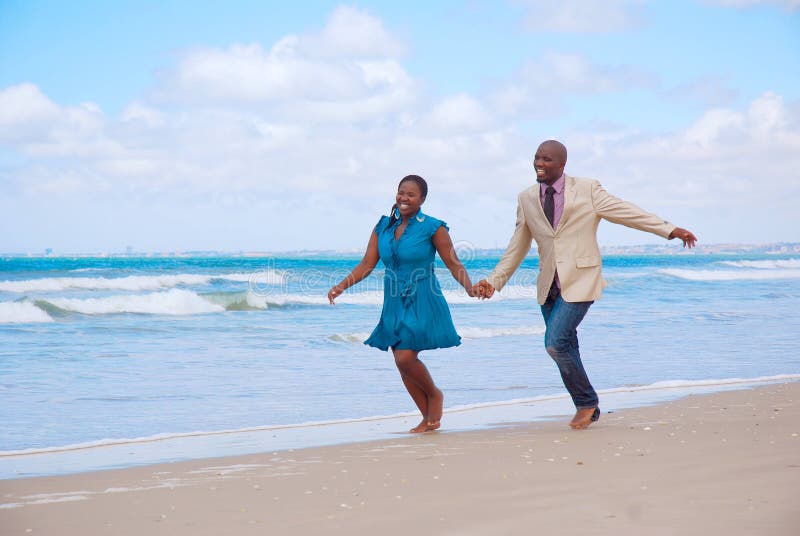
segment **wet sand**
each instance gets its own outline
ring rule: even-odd
[[[571,431],[567,425],[569,418],[469,432],[443,431],[417,435],[398,434],[395,439],[69,475],[0,481],[0,534],[91,535],[355,534],[520,535],[524,534],[703,535],[796,535],[800,528],[800,381],[684,398],[655,406],[603,414],[587,431]]]

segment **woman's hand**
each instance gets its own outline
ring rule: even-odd
[[[473,288],[474,295],[481,299],[487,299],[492,297],[495,292],[495,288],[486,280],[480,280]]]
[[[336,285],[330,289],[327,296],[331,305],[335,305],[334,300],[342,294],[344,290],[340,285]]]

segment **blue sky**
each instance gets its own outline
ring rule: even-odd
[[[0,230],[0,252],[37,252],[49,247],[61,252],[209,249],[234,250],[361,249],[379,214],[389,209],[398,179],[408,173],[425,175],[432,189],[424,209],[449,222],[454,239],[480,247],[504,246],[513,228],[516,193],[534,181],[530,160],[540,140],[557,137],[571,149],[567,173],[598,178],[609,191],[692,230],[706,243],[800,241],[800,161],[800,1],[714,0],[659,2],[628,0],[377,2],[167,2],[52,2],[0,0]],[[604,223],[599,234],[603,244],[657,243],[659,238]]]

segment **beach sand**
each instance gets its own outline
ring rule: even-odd
[[[71,475],[0,481],[0,534],[68,535],[235,535],[374,534],[382,536],[406,534],[463,535],[595,534],[622,535],[800,535],[800,383],[793,382],[707,395],[695,395],[661,405],[602,414],[601,420],[585,431],[570,431],[567,416],[552,422],[540,422],[467,432],[437,432],[420,435],[398,434],[397,439],[225,458],[218,458]]]

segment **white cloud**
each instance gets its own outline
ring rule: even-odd
[[[683,137],[687,147],[695,147],[704,151],[714,145],[719,143],[721,139],[727,135],[741,136],[741,132],[745,124],[745,118],[739,113],[729,110],[719,109],[706,112],[703,117],[686,130]]]
[[[556,91],[565,91],[577,93],[593,93],[615,91],[628,87],[645,87],[654,83],[653,77],[645,72],[630,67],[600,66],[595,65],[583,56],[576,54],[554,53],[544,54],[543,61],[544,65],[535,66],[530,64],[526,66],[526,79],[545,87],[554,87]],[[542,78],[542,73],[546,73],[546,78]]]
[[[230,109],[160,110],[133,104],[117,119],[104,117],[99,110],[85,106],[50,109],[55,121],[38,140],[19,139],[11,146],[32,159],[12,172],[17,189],[6,194],[47,196],[104,195],[107,203],[147,207],[157,198],[161,204],[223,210],[236,228],[246,213],[268,228],[295,229],[311,222],[338,221],[341,225],[364,226],[365,208],[389,206],[395,182],[406,173],[419,173],[430,180],[429,210],[444,212],[460,238],[485,246],[502,244],[510,231],[515,194],[530,183],[531,140],[519,134],[512,120],[501,117],[473,96],[458,94],[428,106],[419,101],[416,112],[406,111],[387,122],[378,120],[350,126],[277,121],[255,110]],[[771,208],[763,224],[791,228],[796,199],[800,198],[800,174],[792,164],[800,152],[800,103],[787,103],[778,95],[767,91],[743,109],[719,108],[706,111],[679,131],[661,134],[596,126],[562,136],[570,151],[568,173],[599,178],[610,191],[686,226],[704,231],[704,239],[756,241],[758,237],[726,236],[726,229],[706,230],[708,210],[718,219],[725,213],[743,213],[758,199]],[[352,234],[347,238],[327,239],[330,247],[352,247]],[[326,245],[309,236],[305,247],[320,248]],[[280,247],[291,249],[288,236],[303,240],[293,229]],[[730,228],[740,232],[742,221],[733,221]],[[648,241],[647,235],[635,235],[630,241]],[[195,237],[194,228],[184,231]]]
[[[358,120],[394,111],[407,104],[417,91],[416,84],[397,61],[404,47],[384,29],[381,20],[350,7],[340,7],[335,10],[321,32],[285,36],[266,51],[260,44],[234,44],[225,49],[198,49],[188,52],[165,81],[165,87],[158,92],[161,98],[177,104],[262,106],[291,117],[302,114],[316,120]],[[349,102],[352,115],[343,117],[339,112],[343,101]]]
[[[89,157],[108,154],[116,151],[120,148],[111,140],[104,135],[105,119],[99,107],[92,103],[83,103],[76,106],[60,107],[42,93],[38,87],[30,83],[26,83],[0,90],[0,141],[18,149],[23,155],[40,158],[67,157]]]
[[[384,144],[391,145],[393,127],[417,124],[417,113],[408,114],[405,110],[419,108],[417,83],[397,60],[404,47],[385,30],[380,20],[353,8],[337,8],[321,32],[285,36],[267,50],[256,44],[190,51],[166,76],[165,85],[157,89],[149,102],[138,100],[125,107],[119,118],[106,117],[95,104],[59,107],[32,84],[6,88],[0,95],[0,142],[5,141],[14,151],[34,158],[36,163],[14,170],[12,184],[31,195],[41,192],[89,191],[97,188],[99,179],[137,195],[184,190],[209,193],[225,189],[236,191],[325,191],[343,176],[355,176]]]
[[[364,89],[353,65],[339,65],[312,61],[299,55],[287,38],[268,51],[264,51],[260,45],[233,45],[226,50],[209,49],[193,51],[182,60],[171,81],[174,97],[214,101],[227,100],[253,102],[299,98],[334,98],[346,96],[351,97],[362,93]]]
[[[58,106],[49,99],[34,84],[26,83],[0,90],[0,128],[10,129],[23,124],[40,123],[50,120],[58,114]]]
[[[666,97],[672,100],[683,102],[704,107],[709,107],[726,106],[731,104],[737,96],[737,92],[732,89],[727,85],[726,81],[718,77],[704,76],[676,86],[670,89],[665,92]]]
[[[609,33],[622,31],[637,27],[642,24],[642,16],[640,12],[640,6],[644,4],[644,0],[606,0],[601,2],[594,0],[519,0],[526,9],[524,24],[526,28],[538,32],[599,33]]]
[[[58,106],[43,94],[38,87],[29,83],[8,87],[0,91],[0,143],[6,141],[10,142],[26,140],[33,141],[41,139],[42,133],[49,130],[51,122],[58,121],[62,115]]]
[[[471,131],[433,131],[417,126],[372,126],[367,129],[305,129],[296,125],[283,125],[234,114],[207,113],[169,116],[170,129],[153,129],[152,138],[134,145],[122,129],[116,142],[126,148],[119,154],[94,155],[55,159],[39,158],[37,165],[16,171],[25,193],[48,197],[107,193],[106,203],[118,204],[130,214],[155,202],[166,211],[171,204],[187,221],[173,223],[172,233],[186,225],[184,248],[201,239],[203,247],[231,248],[220,231],[200,225],[218,239],[211,245],[202,241],[193,218],[212,219],[232,228],[240,247],[259,247],[259,228],[264,242],[277,249],[340,247],[352,247],[362,236],[352,230],[371,225],[377,211],[391,203],[391,192],[398,178],[408,173],[419,173],[431,181],[428,210],[446,217],[457,237],[483,246],[502,245],[512,229],[515,194],[531,182],[529,142],[511,127]],[[766,93],[744,110],[726,109],[709,110],[681,131],[659,136],[635,131],[588,131],[563,137],[570,150],[569,173],[598,177],[610,191],[697,231],[705,240],[730,241],[741,238],[706,226],[725,212],[745,214],[759,198],[771,209],[760,221],[767,229],[772,219],[790,226],[795,213],[794,200],[800,198],[800,177],[791,164],[800,152],[800,135],[795,125],[800,117],[776,95]],[[340,229],[342,234],[301,232],[306,227]],[[649,241],[646,235],[635,234],[630,242]],[[742,230],[742,220],[732,223],[731,232]],[[464,98],[467,108],[478,103]],[[147,224],[156,227],[160,219]]]
[[[629,66],[595,65],[584,56],[577,54],[546,52],[539,57],[524,64],[506,82],[499,84],[488,93],[487,100],[492,109],[501,114],[508,115],[534,117],[550,117],[561,112],[561,101],[567,94],[595,94],[613,92],[630,89],[656,86],[657,81],[652,75]]]
[[[309,35],[305,39],[308,43],[308,49],[314,54],[327,56],[338,55],[350,58],[369,58],[396,57],[402,55],[405,50],[404,45],[388,32],[380,19],[365,12],[349,6],[340,6],[334,11],[321,33],[317,35]]]
[[[712,5],[717,5],[725,7],[745,8],[764,5],[767,6],[774,6],[782,8],[789,11],[800,9],[800,0],[705,0],[705,3]]]
[[[226,50],[206,50],[192,52],[181,62],[168,82],[162,96],[175,103],[193,105],[261,105],[288,116],[301,113],[318,120],[347,120],[364,116],[374,116],[397,110],[413,98],[417,90],[415,82],[396,61],[391,59],[373,60],[340,59],[334,60],[313,59],[299,55],[297,49],[288,55],[285,50],[276,53],[276,47],[284,47],[285,42],[265,52],[260,45],[234,45]],[[350,102],[354,117],[340,117],[336,110],[343,101]]]
[[[121,114],[120,118],[123,123],[140,124],[148,128],[155,128],[165,126],[165,115],[157,109],[146,105],[140,102],[133,102],[126,107]]]
[[[480,103],[470,95],[460,94],[445,99],[437,104],[426,119],[425,124],[427,128],[439,131],[479,131],[484,130],[491,124],[491,119]]]
[[[768,141],[774,136],[786,133],[786,128],[789,122],[788,111],[784,104],[783,99],[772,92],[767,92],[759,98],[753,101],[748,110],[747,115],[747,121],[751,128],[753,137],[757,137],[761,142]]]
[[[800,109],[797,105],[787,106],[779,95],[768,91],[751,102],[746,109],[709,109],[687,127],[672,133],[658,136],[641,132],[574,134],[569,167],[576,174],[590,174],[606,178],[607,186],[613,186],[612,190],[629,192],[622,197],[640,200],[645,207],[653,206],[680,213],[696,222],[698,227],[713,219],[717,213],[696,212],[696,209],[747,214],[756,206],[771,207],[758,218],[763,230],[768,234],[781,228],[770,223],[784,221],[788,227],[783,230],[798,229],[794,206],[800,195],[800,172],[792,163],[800,152]],[[746,229],[752,233],[748,240],[757,242],[758,226],[751,231],[747,219],[737,222],[731,232]]]

